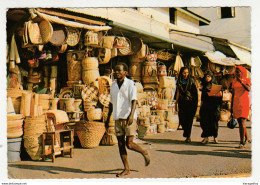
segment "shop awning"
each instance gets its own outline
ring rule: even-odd
[[[131,37],[138,36],[138,35],[142,37],[143,41],[149,45],[152,48],[167,49],[175,51],[179,51],[183,53],[187,52],[188,54],[189,52],[196,53],[204,53],[208,51],[204,48],[203,48],[189,44],[178,41],[168,38],[164,37],[142,30],[129,26],[116,22],[110,21],[109,25],[113,27],[113,33],[118,35],[122,35],[122,33],[126,36]]]
[[[177,41],[188,44],[194,47],[197,47],[202,48],[206,51],[214,51],[215,49],[213,45],[212,39],[210,37],[199,34],[188,32],[172,29],[170,31],[170,39],[174,40],[175,42]]]
[[[236,46],[232,44],[230,44],[230,46],[231,48],[240,60],[242,64],[245,64],[251,66],[251,55],[250,51],[248,51],[239,47]]]
[[[242,63],[240,61],[230,57],[226,57],[226,55],[219,51],[214,51],[216,52],[206,52],[205,55],[212,63],[221,64],[219,65],[229,66],[242,65]]]
[[[77,22],[71,21],[64,19],[61,18],[56,16],[50,15],[43,13],[40,12],[34,9],[30,12],[33,13],[44,19],[45,19],[53,23],[62,24],[66,26],[68,26],[78,28],[86,29],[96,31],[105,31],[111,29],[111,27],[109,26],[100,26],[84,24]]]

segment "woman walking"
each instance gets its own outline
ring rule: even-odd
[[[216,96],[209,96],[208,94],[211,90],[213,82],[215,85],[216,83],[214,76],[212,72],[207,72],[204,76],[202,84],[201,104],[200,113],[200,125],[202,129],[202,132],[201,137],[205,139],[202,140],[202,144],[207,144],[209,140],[209,137],[213,136],[214,138],[214,143],[218,143],[217,137],[218,135],[218,123],[220,119],[220,108],[222,100],[222,98],[221,94],[220,94]]]
[[[182,127],[184,131],[183,136],[186,137],[185,143],[190,143],[191,141],[190,137],[192,128],[193,120],[197,109],[198,101],[198,95],[197,88],[195,82],[195,80],[189,75],[189,71],[187,67],[182,67],[180,71],[179,76],[177,82],[176,101],[175,105],[176,110],[178,109],[179,122]]]
[[[249,106],[250,106],[248,93],[251,89],[251,82],[249,78],[247,78],[247,69],[241,66],[237,66],[236,69],[235,74],[235,78],[232,84],[232,113],[233,117],[237,119],[239,124],[240,142],[240,146],[239,144],[238,148],[244,148],[244,147],[247,142],[251,142],[248,135],[247,130],[245,126],[245,122],[248,117],[249,113]]]

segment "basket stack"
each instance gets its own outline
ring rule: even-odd
[[[39,160],[41,159],[42,151],[42,136],[43,132],[47,131],[46,128],[46,116],[44,115],[37,117],[27,117],[25,118],[24,129],[24,133],[23,137],[24,141],[24,146],[27,152],[33,161],[34,160]]]
[[[142,80],[144,88],[149,87],[153,88],[154,89],[158,89],[158,84],[157,69],[157,65],[156,61],[145,61],[142,66]]]
[[[93,148],[98,147],[101,140],[105,132],[105,124],[101,122],[88,121],[80,121],[82,122],[78,122],[76,126],[76,131],[80,141],[82,147],[85,148]]]

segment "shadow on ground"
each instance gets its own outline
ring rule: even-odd
[[[246,150],[242,149],[242,150],[237,149],[235,150],[222,150],[204,151],[198,151],[190,150],[182,151],[158,150],[156,151],[163,152],[169,152],[174,154],[185,155],[206,155],[217,156],[224,157],[241,158],[246,158],[251,159],[251,152],[250,150]]]
[[[46,166],[32,165],[14,164],[9,164],[8,167],[18,168],[21,169],[26,169],[33,170],[44,171],[53,174],[59,174],[59,173],[55,171],[69,172],[74,173],[95,174],[114,174],[116,175],[117,173],[122,171],[124,169],[112,169],[108,170],[92,171],[86,171],[79,169],[70,168],[66,167],[52,166]],[[131,170],[131,171],[135,172],[139,172],[136,170]]]

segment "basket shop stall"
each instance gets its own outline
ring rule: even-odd
[[[116,35],[111,27],[103,25],[89,25],[73,22],[35,10],[29,9],[29,16],[25,16],[17,23],[12,23],[12,13],[10,13],[8,25],[8,56],[7,60],[8,78],[8,87],[7,91],[9,112],[8,113],[8,134],[14,132],[18,135],[8,137],[8,139],[17,138],[22,144],[32,160],[44,159],[49,156],[54,161],[56,155],[67,153],[72,157],[73,139],[79,140],[81,147],[88,148],[98,147],[100,143],[106,145],[113,145],[117,144],[114,127],[114,121],[111,116],[107,130],[104,124],[107,118],[108,107],[110,99],[110,87],[113,80],[113,67],[119,62],[126,62],[130,68],[128,77],[134,80],[138,90],[138,137],[142,138],[146,135],[159,133],[177,129],[178,119],[174,109],[175,78],[183,64],[180,53],[173,53],[160,49],[152,48],[139,37],[126,37],[122,34]],[[200,74],[199,65],[194,58],[192,66],[196,74]],[[12,125],[13,119],[19,124]],[[18,148],[16,155],[20,152]]]
[[[96,108],[97,100],[105,105],[109,102],[108,95],[111,80],[107,77],[102,77],[91,86],[90,83],[100,76],[98,68],[99,61],[107,62],[107,56],[103,52],[106,48],[102,48],[102,52],[97,49],[93,50],[90,46],[86,47],[83,41],[88,39],[87,44],[92,44],[97,45],[97,32],[110,29],[110,26],[93,26],[52,18],[38,12],[32,12],[26,9],[20,10],[15,9],[8,12],[7,34],[8,38],[7,47],[7,96],[8,158],[8,162],[12,162],[21,160],[22,154],[26,154],[31,160],[44,160],[50,156],[54,162],[56,155],[61,155],[69,154],[72,158],[74,136],[78,136],[83,147],[93,148],[98,146],[105,132],[107,133],[103,143],[116,144],[112,129],[106,131],[103,123],[103,108]],[[113,127],[113,120],[111,120],[110,127]],[[64,79],[67,83],[64,86]],[[15,15],[24,15],[19,17]],[[98,57],[94,57],[96,53]],[[66,74],[65,79],[63,75]]]

